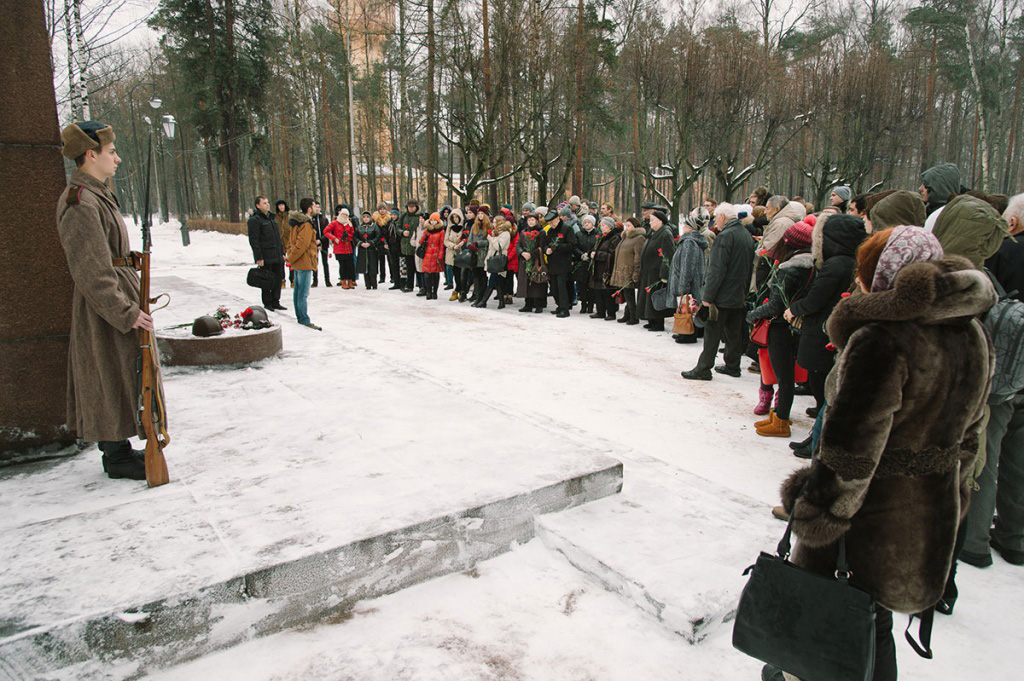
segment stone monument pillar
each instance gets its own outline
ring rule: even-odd
[[[25,449],[48,444],[73,442],[76,436],[65,429],[67,356],[69,339],[72,281],[57,233],[56,202],[66,183],[65,165],[61,153],[50,49],[42,0],[0,0],[0,93],[0,154],[0,462]]]

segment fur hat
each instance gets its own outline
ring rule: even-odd
[[[616,227],[616,223],[614,219],[609,216],[605,216],[600,219],[601,226],[606,226],[610,229],[614,229]]]
[[[939,240],[930,232],[921,227],[911,226],[896,226],[892,231],[880,255],[871,285],[872,293],[891,289],[896,276],[902,268],[911,263],[943,259],[944,252]]]
[[[790,247],[800,250],[810,248],[812,241],[812,236],[813,226],[804,221],[799,221],[790,226],[783,234],[782,241]]]
[[[97,150],[115,141],[115,134],[109,125],[96,121],[84,121],[80,123],[73,123],[64,128],[61,133],[62,147],[62,154],[69,159],[73,160],[90,150]]]
[[[469,205],[472,206],[479,206],[480,204],[480,200],[474,197],[470,200]]]
[[[420,208],[420,204],[418,200],[414,198],[410,198],[410,199],[406,201],[406,207],[410,206],[411,205],[415,205],[418,209]]]
[[[705,226],[705,221],[701,215],[690,215],[685,219],[684,224],[692,230],[699,231]]]

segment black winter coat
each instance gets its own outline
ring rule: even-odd
[[[367,258],[375,260],[379,252],[383,252],[383,236],[380,229],[376,223],[372,221],[368,223],[362,223],[355,228],[354,248],[357,254],[357,273],[366,274],[368,270]],[[369,243],[368,248],[360,246],[363,242]]]
[[[544,249],[552,248],[552,253],[547,256],[548,269],[549,275],[560,275],[569,274],[571,270],[573,248],[572,244],[573,232],[571,228],[567,227],[560,222],[557,227],[552,227],[546,232],[544,240]]]
[[[273,214],[263,214],[257,208],[247,221],[247,229],[250,245],[252,249],[254,262],[262,260],[267,264],[283,262],[283,247],[278,226]]]
[[[589,286],[591,274],[591,265],[590,254],[594,249],[601,232],[596,227],[589,232],[581,228],[572,239],[575,280],[582,286]],[[585,253],[586,259],[582,258]]]
[[[790,307],[792,314],[803,319],[797,360],[802,368],[827,373],[831,369],[836,354],[827,348],[829,341],[825,325],[832,311],[851,286],[856,265],[856,250],[867,235],[862,220],[854,217],[836,215],[816,225],[812,233],[812,251],[817,269],[815,278],[805,296],[793,303]]]
[[[637,304],[638,315],[646,320],[661,319],[672,316],[675,312],[674,308],[659,310],[654,307],[651,294],[646,291],[647,286],[655,290],[658,284],[664,280],[666,287],[669,274],[671,261],[675,251],[675,244],[669,225],[665,224],[662,228],[656,231],[653,228],[641,254],[640,275]]]
[[[724,309],[744,309],[746,302],[746,298],[750,285],[754,261],[756,243],[739,219],[729,221],[713,242],[709,259],[708,273],[703,294],[703,300]]]
[[[313,226],[316,238],[319,242],[321,251],[328,252],[330,248],[330,241],[324,237],[324,229],[328,226],[329,222],[326,217],[321,214],[311,216],[311,223]]]
[[[620,242],[623,229],[615,226],[607,235],[602,235],[597,239],[594,249],[593,266],[590,284],[591,288],[601,289],[610,287],[610,279],[613,269],[615,252]]]
[[[814,274],[813,257],[810,252],[806,251],[795,254],[780,265],[769,279],[767,287],[767,299],[746,315],[746,322],[751,325],[761,319],[771,319],[773,324],[788,325],[782,315],[787,308],[798,302],[807,292],[811,285]]]

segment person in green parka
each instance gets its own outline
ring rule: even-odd
[[[416,232],[420,221],[419,213],[420,205],[417,199],[409,199],[406,205],[406,212],[401,215],[397,228],[401,238],[401,245],[400,249],[406,272],[405,288],[401,289],[405,292],[413,292],[416,273],[415,255],[416,245],[414,241]]]

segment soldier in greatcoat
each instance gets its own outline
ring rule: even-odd
[[[104,183],[115,174],[121,161],[115,149],[113,128],[92,120],[69,125],[62,132],[62,153],[77,165],[57,203],[58,231],[74,284],[68,367],[67,423],[84,440],[98,442],[104,469],[110,478],[146,479],[143,454],[133,450],[127,438],[143,434],[137,422],[138,394],[137,364],[140,352],[136,329],[154,330],[153,318],[140,309],[140,283],[117,198]]]

